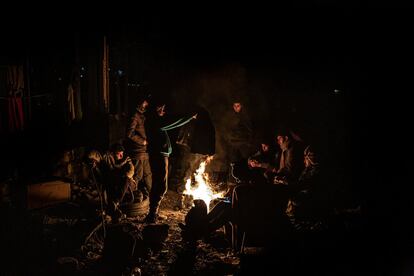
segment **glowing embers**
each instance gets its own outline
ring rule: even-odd
[[[207,211],[209,211],[210,203],[213,199],[219,198],[223,196],[224,192],[217,193],[213,190],[211,186],[209,181],[209,177],[207,173],[205,173],[206,165],[214,158],[211,156],[206,159],[205,161],[201,162],[199,167],[194,174],[194,183],[190,177],[186,182],[184,194],[191,196],[193,200],[200,199],[204,201],[207,207]]]

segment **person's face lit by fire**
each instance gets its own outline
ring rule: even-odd
[[[164,116],[165,114],[165,104],[161,105],[156,107],[156,111],[159,117],[160,116]]]
[[[277,143],[281,148],[282,150],[286,148],[289,140],[289,137],[287,136],[278,135],[276,138]]]
[[[144,109],[145,110],[146,110],[149,104],[145,99],[142,104],[142,105]]]
[[[123,156],[124,152],[122,151],[117,151],[116,153],[115,151],[115,155],[114,153],[116,161],[122,160],[123,158]]]
[[[238,102],[234,102],[236,103],[233,103],[233,108],[236,113],[239,113],[240,112],[242,108],[242,104]]]
[[[268,152],[269,150],[269,145],[264,143],[262,143],[261,146],[263,152]]]
[[[304,164],[306,168],[310,167],[311,165],[311,163],[308,157],[305,156],[304,159]]]
[[[143,113],[146,112],[147,108],[149,104],[147,101],[148,100],[144,100],[138,107],[139,108],[137,108],[139,112]]]
[[[304,161],[305,167],[317,166],[318,164],[318,159],[315,154],[313,150],[308,146],[305,150],[304,153]]]

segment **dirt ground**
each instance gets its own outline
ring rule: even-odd
[[[240,267],[240,259],[231,249],[231,243],[225,232],[223,227],[201,240],[192,243],[182,239],[179,223],[184,223],[186,214],[191,208],[190,203],[183,209],[177,208],[180,197],[177,192],[169,190],[161,203],[160,210],[160,217],[156,224],[148,224],[144,222],[145,214],[134,217],[129,217],[121,223],[124,225],[129,225],[139,233],[143,234],[148,226],[168,226],[168,233],[162,243],[153,247],[141,246],[139,242],[134,251],[145,251],[142,257],[132,261],[133,265],[126,265],[126,271],[121,275],[235,275]],[[110,246],[113,253],[109,259],[105,259],[104,244],[107,245],[107,240],[103,243],[101,228],[96,236],[91,236],[90,242],[84,244],[83,253],[78,259],[84,268],[77,269],[77,274],[82,275],[101,275],[107,273],[107,266],[120,254],[127,251],[130,246],[121,239],[115,238],[116,245]],[[117,225],[108,223],[107,230]],[[154,236],[164,236],[161,231]],[[130,273],[135,269],[139,271],[135,274]],[[68,258],[67,262],[72,262]]]
[[[181,230],[177,224],[181,222],[184,223],[185,216],[189,209],[177,210],[176,206],[179,201],[179,195],[173,191],[168,191],[161,205],[160,215],[166,219],[159,220],[159,223],[164,223],[169,225],[169,233],[162,249],[157,252],[152,252],[152,254],[141,268],[142,275],[233,275],[237,270],[239,266],[239,258],[232,253],[230,244],[225,237],[224,229],[219,229],[208,238],[198,241],[196,245],[191,245],[182,240],[181,235]]]

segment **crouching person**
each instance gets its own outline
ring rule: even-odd
[[[111,146],[109,151],[102,154],[94,150],[88,154],[88,158],[91,162],[93,171],[93,175],[98,185],[97,187],[102,191],[102,197],[106,196],[106,202],[108,213],[114,219],[118,219],[124,216],[118,207],[123,201],[128,191],[132,196],[132,192],[136,189],[136,184],[133,179],[134,171],[134,167],[130,158],[125,156],[124,155],[124,147],[118,143]]]

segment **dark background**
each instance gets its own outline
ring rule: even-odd
[[[15,15],[15,9],[10,9],[11,16],[2,19],[1,65],[25,61],[28,56],[32,65],[33,93],[41,94],[45,91],[53,96],[52,104],[40,103],[38,112],[33,112],[32,131],[16,136],[2,135],[2,146],[7,152],[2,158],[5,163],[21,164],[26,152],[39,155],[33,148],[44,150],[94,143],[96,139],[76,141],[68,137],[85,137],[75,131],[66,137],[63,111],[58,100],[62,86],[56,80],[67,75],[67,65],[73,63],[74,36],[79,40],[82,60],[94,57],[101,36],[106,35],[114,49],[126,47],[129,57],[128,79],[130,83],[140,84],[140,88],[127,90],[131,97],[149,91],[167,96],[174,111],[182,111],[194,103],[203,103],[209,110],[214,120],[218,120],[230,106],[234,94],[241,94],[256,125],[260,130],[270,122],[280,123],[286,114],[307,137],[318,137],[330,142],[345,177],[356,198],[364,202],[368,218],[369,230],[372,234],[372,247],[385,247],[398,256],[393,261],[405,259],[412,246],[411,221],[412,207],[410,174],[412,149],[411,134],[411,111],[413,44],[413,20],[408,11],[387,6],[363,7],[340,4],[314,3],[295,7],[246,7],[241,11],[235,8],[225,9],[221,7],[165,7],[161,10],[122,5],[88,10],[74,8],[38,13],[28,11]],[[130,113],[135,103],[130,99],[121,109],[112,103],[110,114]],[[88,110],[85,114],[85,125],[97,127],[99,112]],[[88,128],[91,134],[95,128]],[[85,106],[92,104],[86,100]]]

